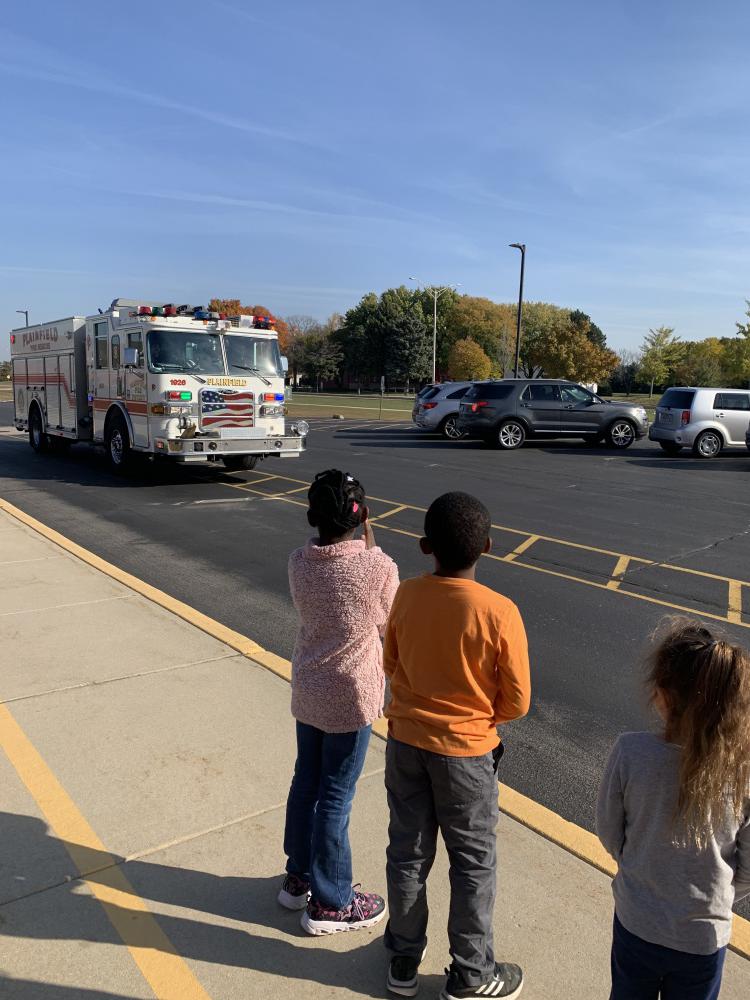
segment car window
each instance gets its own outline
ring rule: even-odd
[[[750,396],[745,393],[719,393],[715,395],[714,406],[715,409],[743,410],[750,410]]]
[[[509,397],[513,391],[513,385],[499,383],[497,384],[486,384],[474,386],[472,392],[472,398],[493,399],[504,399]],[[466,398],[469,398],[468,393]]]
[[[467,393],[470,387],[466,386],[467,387],[462,387],[448,394],[446,398],[450,400],[459,399],[463,398]]]
[[[570,403],[587,403],[597,400],[593,394],[579,386],[566,386],[561,388],[561,393],[563,401]]]
[[[432,398],[438,394],[440,390],[440,386],[436,387],[434,386],[425,391],[421,392],[418,398],[419,398],[420,402],[426,401]]]
[[[658,404],[659,407],[667,407],[684,410],[691,408],[695,393],[693,390],[672,389],[668,389],[661,398]]]
[[[538,385],[529,385],[522,396],[523,399],[528,401],[549,402],[561,402],[560,390],[557,385],[545,384]]]

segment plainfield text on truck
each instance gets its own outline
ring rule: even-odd
[[[197,307],[140,302],[118,298],[107,311],[86,317],[70,317],[10,332],[16,429],[28,431],[30,446],[38,452],[75,441],[103,442],[110,465],[117,470],[125,468],[134,454],[161,456],[182,463],[221,461],[228,470],[251,469],[261,457],[297,457],[305,449],[308,426],[303,420],[291,424],[287,432],[284,417],[286,359],[280,355],[277,335],[270,317],[242,316],[232,318]]]

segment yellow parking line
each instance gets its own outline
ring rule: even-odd
[[[511,562],[515,561],[516,558],[527,550],[540,539],[540,535],[531,534],[510,553],[503,557],[504,561]]]
[[[129,951],[154,994],[160,1000],[175,997],[186,1000],[210,1000],[209,996],[174,947],[143,900],[137,895],[115,858],[110,854],[7,708],[0,704],[0,745],[43,814],[55,835],[61,840],[83,880],[102,906],[107,916]],[[86,879],[86,873],[96,871],[95,879]]]
[[[622,578],[627,570],[630,562],[630,557],[626,556],[620,556],[612,573],[612,578],[607,584],[607,589],[618,590],[622,581]]]
[[[742,586],[739,580],[729,580],[728,585],[728,617],[729,621],[735,624],[742,624]]]
[[[383,519],[407,509],[407,505],[399,505],[385,512],[385,513],[370,517],[369,519],[371,523],[375,523],[379,522]]]

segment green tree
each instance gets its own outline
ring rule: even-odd
[[[639,376],[650,384],[649,396],[653,396],[654,384],[664,385],[670,374],[680,361],[684,351],[684,345],[675,334],[673,328],[663,326],[656,329],[650,329],[643,342],[641,349],[641,358],[639,364]]]
[[[321,327],[317,320],[309,315],[293,315],[285,318],[286,334],[279,337],[279,346],[282,354],[288,357],[291,381],[293,385],[297,384],[299,375],[301,371],[304,354],[305,340],[310,334],[322,332]]]
[[[322,332],[311,332],[304,337],[300,360],[300,368],[312,383],[320,390],[322,382],[337,378],[343,357],[343,352],[339,344]]]
[[[447,364],[453,345],[460,340],[470,339],[479,345],[502,374],[512,366],[515,348],[516,310],[514,306],[496,303],[486,298],[464,295],[456,297],[446,317],[446,332],[438,352],[443,366]]]
[[[11,365],[10,361],[0,361],[0,381],[6,381],[10,379],[11,375]]]
[[[451,349],[448,361],[448,372],[452,379],[462,381],[475,380],[479,381],[489,378],[492,370],[492,362],[480,345],[470,337],[455,342]]]
[[[574,328],[600,349],[607,348],[606,337],[602,330],[593,322],[589,316],[580,310],[575,310],[570,312],[570,320]]]

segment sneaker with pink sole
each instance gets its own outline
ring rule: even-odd
[[[311,935],[320,935],[361,929],[373,926],[381,921],[385,915],[386,905],[384,899],[377,894],[360,892],[355,888],[353,901],[345,908],[340,910],[326,908],[312,899],[308,902],[306,910],[301,919],[301,927]]]

